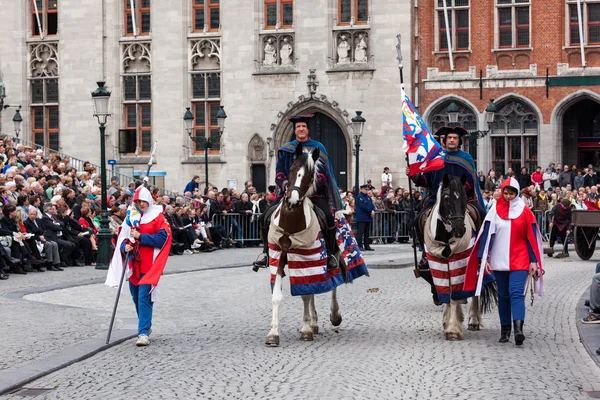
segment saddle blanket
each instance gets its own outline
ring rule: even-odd
[[[468,261],[473,247],[471,245],[467,250],[451,255],[449,259],[439,258],[426,251],[426,255],[428,262],[430,271],[439,299],[443,303],[448,303],[452,300],[462,300],[474,296],[474,291],[464,291],[463,288]]]
[[[319,230],[308,229],[314,239],[311,245],[304,248],[291,248],[287,253],[287,262],[290,279],[291,293],[294,296],[326,293],[334,289],[341,284],[350,282],[363,275],[368,275],[368,271],[353,234],[344,217],[336,220],[337,231],[336,236],[338,245],[347,267],[347,279],[345,283],[340,268],[327,272],[327,253],[325,243]],[[269,263],[271,288],[274,284],[279,262],[282,252],[280,247],[275,243],[274,236],[269,232]],[[307,243],[305,239],[300,241]]]

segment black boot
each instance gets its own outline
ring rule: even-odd
[[[263,253],[260,255],[258,260],[254,262],[252,268],[255,273],[261,268],[267,268],[269,263],[268,254],[269,253],[268,240],[269,222],[268,224],[266,220],[261,228],[261,239],[263,242]]]
[[[512,328],[510,324],[506,324],[508,325],[501,325],[501,335],[499,341],[501,343],[505,343],[509,342],[511,332],[511,328]]]
[[[337,253],[336,250],[337,245],[336,240],[336,231],[335,227],[331,228],[328,227],[325,233],[325,242],[327,249],[328,256],[327,263],[327,270],[333,270],[339,267],[338,259],[336,256]]]
[[[518,346],[522,345],[524,340],[525,340],[525,337],[523,333],[523,325],[524,321],[522,320],[514,320],[513,323],[514,327],[515,339],[515,344]]]

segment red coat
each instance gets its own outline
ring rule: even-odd
[[[132,262],[132,275],[129,279],[134,285],[143,284],[151,284],[156,285],[163,272],[170,249],[171,243],[171,229],[163,214],[159,214],[158,216],[148,223],[144,223],[139,226],[139,230],[140,234],[157,234],[162,228],[167,232],[168,238],[162,249],[151,246],[147,246],[140,243],[139,250],[140,258],[139,262]],[[146,274],[141,281],[139,277],[141,274]]]

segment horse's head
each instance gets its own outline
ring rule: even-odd
[[[466,233],[465,218],[467,210],[467,198],[464,186],[467,177],[463,174],[461,178],[444,174],[442,185],[440,192],[441,198],[437,200],[440,202],[439,210],[439,214],[442,220],[446,225],[450,225],[453,237],[458,238],[462,237]]]
[[[295,155],[295,160],[290,169],[288,185],[284,200],[286,205],[289,210],[296,208],[308,196],[310,196],[316,192],[317,175],[320,152],[319,148],[315,148],[311,153],[304,153],[302,143],[299,143],[296,148]]]

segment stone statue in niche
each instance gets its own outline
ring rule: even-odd
[[[355,49],[355,62],[366,63],[367,61],[367,44],[364,38],[364,34],[360,34]]]
[[[265,45],[264,52],[264,58],[263,65],[268,66],[273,66],[277,64],[277,59],[276,50],[274,46],[273,45],[273,39],[269,37]]]
[[[349,54],[351,48],[347,40],[347,39],[346,35],[341,35],[340,40],[337,47],[338,60],[338,64],[346,64],[350,62]]]
[[[293,53],[293,49],[289,42],[289,38],[285,37],[283,41],[283,43],[280,50],[281,62],[282,65],[291,65],[292,63],[292,59],[291,57]]]
[[[264,161],[265,159],[264,149],[265,145],[263,141],[259,138],[257,137],[256,136],[252,145],[252,155],[251,160],[254,161]]]

